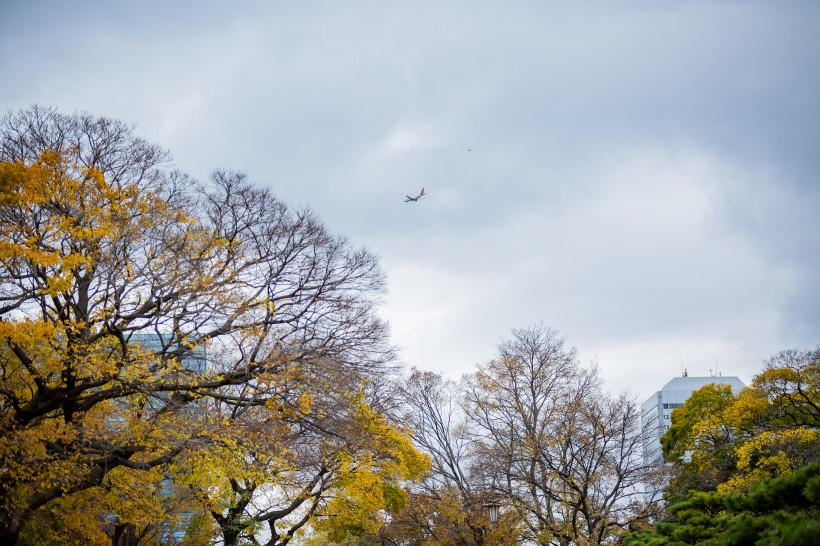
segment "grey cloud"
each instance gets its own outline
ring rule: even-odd
[[[492,346],[511,329],[542,321],[566,333],[583,353],[595,353],[614,386],[634,385],[634,374],[662,361],[675,365],[684,352],[753,373],[768,352],[795,345],[814,346],[820,338],[820,233],[816,216],[820,199],[820,127],[816,122],[820,103],[820,4],[815,2],[639,1],[616,5],[554,2],[457,2],[183,3],[23,2],[12,0],[0,22],[0,106],[17,109],[38,102],[137,122],[140,134],[171,149],[180,168],[203,178],[214,167],[240,168],[290,202],[312,206],[331,228],[381,255],[391,288],[385,311],[408,363],[459,374],[492,354]],[[426,185],[429,197],[417,206],[404,205],[403,195]],[[649,391],[669,377],[646,375]]]

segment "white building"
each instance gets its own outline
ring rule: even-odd
[[[681,407],[693,392],[708,384],[723,384],[731,386],[732,391],[735,395],[746,386],[738,377],[711,376],[707,377],[690,377],[686,374],[682,377],[676,377],[663,386],[663,388],[648,398],[642,405],[642,424],[644,432],[644,456],[646,461],[660,461],[662,457],[660,437],[671,426],[671,414],[674,408]]]

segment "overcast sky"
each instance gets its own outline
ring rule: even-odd
[[[70,112],[83,110],[137,124],[137,134],[170,150],[179,168],[204,179],[214,167],[241,170],[291,204],[312,207],[331,230],[377,253],[390,284],[382,310],[404,363],[457,378],[488,359],[511,329],[543,324],[564,333],[586,363],[596,359],[607,385],[612,391],[628,390],[643,400],[686,367],[691,375],[736,375],[747,383],[769,355],[786,348],[816,348],[820,335],[820,1],[633,1],[615,2],[481,1],[295,1],[87,2],[0,0],[0,107],[4,112],[38,103]],[[402,201],[424,187],[428,196],[415,204]]]

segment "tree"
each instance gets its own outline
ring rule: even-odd
[[[709,385],[693,393],[684,405],[672,413],[672,426],[661,439],[665,456],[678,467],[665,495],[670,504],[669,516],[656,524],[653,532],[627,537],[626,544],[813,544],[820,530],[820,513],[818,509],[820,439],[817,424],[820,419],[820,350],[809,351],[787,350],[772,356],[749,386],[734,397],[728,387]]]
[[[488,518],[487,503],[493,499],[489,481],[477,456],[475,440],[470,431],[468,417],[462,406],[462,387],[433,373],[413,370],[399,391],[405,403],[405,420],[411,429],[414,443],[431,458],[431,469],[425,480],[411,491],[406,509],[393,516],[390,526],[383,531],[382,537],[398,544],[431,544],[453,546],[469,546],[485,544],[517,544],[519,533],[514,520],[504,517],[492,530]]]
[[[763,371],[755,376],[750,387],[734,396],[728,386],[708,385],[694,392],[682,407],[673,411],[671,428],[661,437],[665,457],[676,464],[676,472],[667,489],[666,498],[671,504],[683,500],[688,490],[709,491],[746,490],[764,479],[788,475],[820,456],[820,435],[817,430],[820,417],[820,351],[800,351],[792,350],[779,353],[768,360]]]
[[[14,543],[27,524],[32,534],[46,512],[63,498],[118,488],[122,482],[154,491],[154,507],[164,502],[163,482],[201,484],[209,469],[231,459],[239,442],[230,419],[248,408],[271,408],[273,420],[299,416],[299,400],[286,396],[291,371],[303,369],[331,376],[338,371],[376,372],[392,358],[386,327],[373,312],[384,281],[374,256],[329,233],[309,210],[291,210],[267,191],[251,186],[241,173],[215,172],[207,186],[171,169],[167,152],[134,136],[132,126],[86,114],[68,115],[36,107],[6,116],[0,125],[0,377],[0,481],[0,542]],[[125,503],[116,512],[124,523],[141,517]],[[189,366],[184,363],[205,353],[207,366]]]
[[[627,546],[680,546],[688,544],[723,545],[765,544],[772,546],[815,545],[820,531],[820,461],[816,461],[786,476],[764,480],[747,492],[704,492],[692,491],[687,496],[687,500],[674,505],[669,509],[676,521],[659,523],[652,532],[628,536],[624,542]]]
[[[730,386],[718,384],[708,384],[693,392],[682,407],[673,410],[671,427],[660,438],[664,459],[674,463],[673,476],[666,488],[664,495],[667,503],[673,503],[683,500],[689,490],[706,491],[714,490],[718,484],[723,483],[736,471],[737,465],[733,433],[722,419],[725,410],[733,405],[734,399]]]
[[[812,350],[787,350],[774,355],[767,361],[763,371],[754,378],[752,388],[772,404],[774,411],[773,417],[780,426],[801,426],[816,427],[820,426],[820,348]]]
[[[388,406],[403,413],[401,422],[410,429],[414,445],[429,457],[430,465],[420,481],[405,483],[404,491],[396,491],[402,503],[385,503],[387,525],[358,534],[348,534],[342,543],[347,545],[436,546],[466,546],[485,545],[512,546],[520,543],[521,529],[517,518],[511,512],[503,513],[494,527],[489,523],[487,503],[493,499],[489,481],[475,450],[475,441],[470,432],[467,416],[462,407],[463,386],[431,372],[412,370],[408,378],[401,382],[394,396],[380,396],[379,400],[403,400],[401,407]],[[310,537],[309,544],[327,544],[334,537],[329,533],[319,532]]]
[[[673,410],[671,426],[661,438],[661,442],[664,458],[668,460],[682,460],[688,452],[693,450],[697,442],[707,442],[712,450],[727,438],[727,434],[724,430],[720,435],[714,435],[703,438],[699,437],[696,430],[698,424],[702,421],[711,419],[719,415],[733,403],[734,396],[729,385],[717,384],[708,384],[693,392],[682,407]]]
[[[644,497],[644,486],[652,477],[650,468],[643,466],[638,404],[624,396],[611,398],[600,391],[596,368],[584,368],[578,363],[575,351],[565,346],[565,339],[552,329],[536,328],[513,331],[513,339],[500,344],[497,357],[482,367],[471,381],[466,394],[469,414],[476,428],[480,442],[477,454],[494,480],[494,488],[506,508],[513,511],[528,529],[523,538],[541,544],[602,544],[611,542],[629,526],[645,520],[649,504]]]
[[[820,457],[820,357],[820,348],[812,351],[787,350],[776,354],[767,361],[763,371],[755,376],[750,388],[736,397],[734,404],[725,413],[724,418],[732,428],[736,440],[737,473],[717,488],[725,491],[746,489],[764,479],[788,475]]]
[[[385,415],[372,409],[362,389],[357,390],[347,385],[339,373],[323,381],[322,397],[305,403],[298,418],[285,421],[278,419],[273,423],[290,430],[271,435],[268,421],[251,421],[248,414],[235,423],[245,428],[239,461],[219,470],[231,487],[212,493],[212,514],[219,525],[225,545],[238,544],[241,538],[254,541],[261,525],[267,525],[266,546],[282,546],[289,543],[309,521],[315,529],[326,531],[328,540],[340,542],[349,536],[375,532],[384,522],[384,511],[401,509],[407,499],[402,487],[405,481],[417,479],[429,466],[428,459],[412,446],[408,433],[390,422]],[[266,415],[268,408],[253,408],[253,414]]]

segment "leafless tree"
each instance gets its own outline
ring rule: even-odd
[[[417,546],[434,543],[446,546],[479,546],[484,545],[511,546],[520,543],[521,531],[518,518],[509,513],[505,514],[495,523],[490,522],[488,506],[497,502],[496,493],[491,488],[491,474],[471,428],[472,420],[464,405],[465,383],[447,380],[434,372],[414,370],[402,383],[400,390],[404,411],[404,422],[411,428],[413,441],[421,451],[429,455],[431,462],[431,469],[426,479],[410,488],[408,505],[399,513],[393,514],[390,524],[382,529],[379,535],[360,544],[377,543],[406,546]]]
[[[468,411],[479,441],[478,450],[482,465],[491,473],[495,489],[507,509],[512,510],[527,524],[525,538],[542,545],[605,544],[616,542],[621,530],[645,517],[647,506],[643,485],[650,476],[650,469],[643,464],[638,405],[626,396],[611,397],[602,392],[596,369],[580,366],[575,350],[565,346],[565,339],[551,329],[536,327],[531,329],[515,330],[512,339],[501,344],[496,358],[481,367],[470,383],[466,394]]]
[[[448,381],[433,372],[414,370],[400,389],[405,403],[407,423],[413,431],[413,441],[431,458],[431,472],[423,486],[415,492],[416,510],[407,511],[399,525],[418,534],[425,534],[441,543],[465,546],[485,543],[485,536],[489,526],[486,513],[486,490],[481,477],[473,472],[477,465],[474,441],[468,429],[467,418],[461,404],[461,386],[452,381]],[[447,503],[457,503],[459,510],[451,510],[442,509]]]
[[[432,478],[438,485],[455,487],[469,496],[472,492],[471,480],[468,475],[472,441],[466,430],[465,416],[460,406],[458,386],[453,383],[432,372],[414,369],[401,391],[407,406],[407,422],[413,428],[413,440],[431,456]]]

